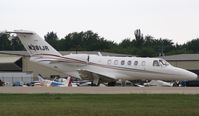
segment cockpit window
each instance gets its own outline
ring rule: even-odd
[[[166,61],[161,59],[160,61],[159,59],[160,64],[164,66],[168,66],[170,64]]]
[[[159,62],[157,61],[159,60],[154,60],[153,62],[153,66],[160,66]]]

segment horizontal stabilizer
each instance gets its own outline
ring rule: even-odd
[[[16,30],[12,31],[5,31],[2,33],[8,33],[9,34],[13,33],[18,34],[34,34],[34,32],[23,30]]]

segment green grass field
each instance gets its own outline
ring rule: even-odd
[[[168,95],[160,94],[162,95],[146,94],[127,94],[109,95],[73,94],[0,94],[0,116],[155,116],[153,115],[160,116],[199,116],[199,95]]]

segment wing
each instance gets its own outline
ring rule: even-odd
[[[59,60],[54,60],[50,61],[50,64],[58,64],[56,63],[60,64],[69,65],[79,66],[83,66],[87,65],[87,62],[83,61],[78,60],[80,61],[73,59],[57,59]]]
[[[91,69],[83,69],[79,70],[76,70],[79,72],[80,76],[83,80],[94,80],[95,77],[100,78],[100,81],[103,82],[112,82],[118,80],[119,77],[123,77],[126,75],[122,75],[116,72],[100,71],[95,70]]]

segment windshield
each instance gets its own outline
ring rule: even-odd
[[[170,64],[168,62],[162,59],[159,60],[159,61],[161,65],[168,66]]]

